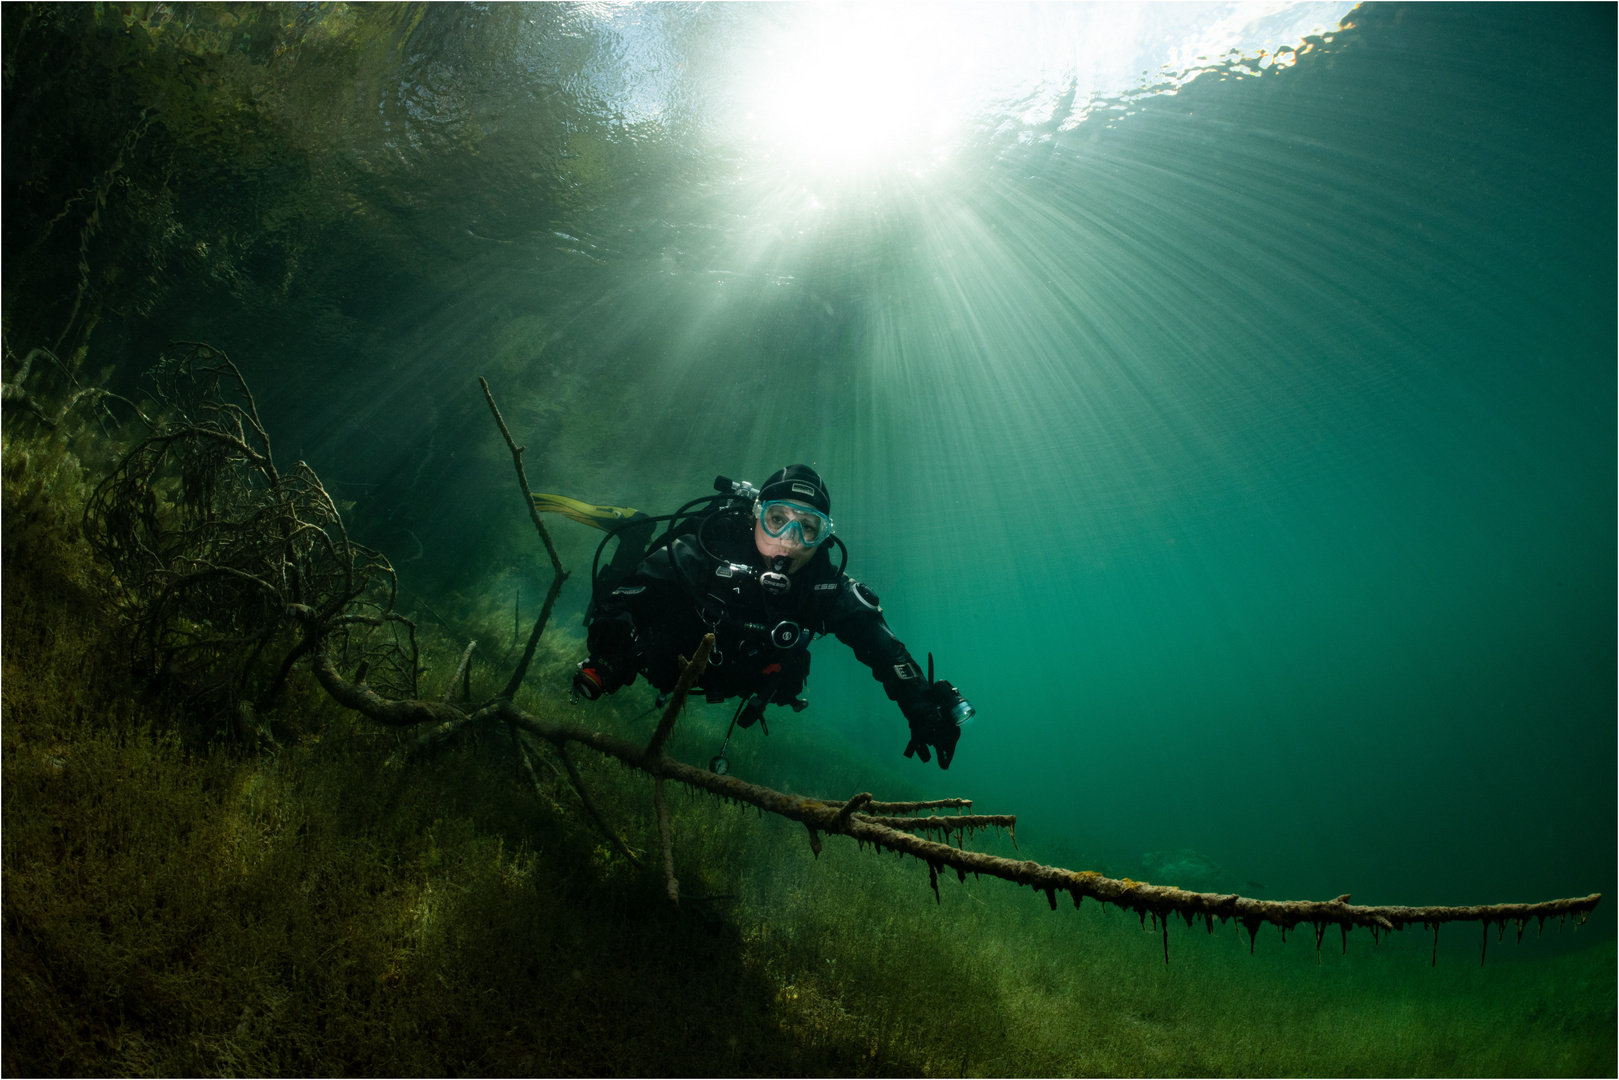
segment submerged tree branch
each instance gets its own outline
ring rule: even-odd
[[[664,778],[659,776],[654,779],[654,800],[661,846],[668,899],[676,905],[679,901],[679,882],[675,875],[673,857],[672,826],[664,792]]]
[[[645,752],[647,760],[655,763],[662,759],[662,749],[683,707],[692,687],[706,668],[708,660],[715,643],[715,636],[711,633],[704,636],[692,660],[684,665],[684,669],[669,700]]]
[[[543,542],[556,574],[565,577],[559,555],[534,503],[522,461],[522,456],[526,448],[515,443],[496,404],[486,380],[481,375],[478,380],[492,414],[512,454],[514,465],[532,521]]]
[[[510,698],[514,697],[523,680],[562,587],[568,575],[564,572],[554,576],[529,638],[524,652],[507,685],[502,692],[503,697]]]
[[[487,382],[481,375],[478,380],[492,415],[511,453],[518,481],[532,521],[542,541],[553,568],[553,578],[521,659],[502,694],[507,699],[514,697],[525,675],[563,585],[569,575],[564,569],[554,544],[535,506],[522,460],[526,448],[515,443],[494,399]]]
[[[562,813],[562,808],[544,789],[534,768],[527,748],[524,744],[522,732],[513,724],[508,724],[508,731],[513,743],[519,761],[519,765],[524,777],[537,795],[543,799],[558,813]],[[542,756],[541,760],[555,776],[557,772]]]
[[[626,842],[608,825],[605,819],[590,798],[581,776],[568,751],[566,742],[560,742],[555,744],[568,776],[584,808],[602,833],[612,840],[619,852],[631,862],[640,865],[640,859],[628,846]],[[514,720],[508,716],[515,726],[523,727]]]
[[[1086,897],[1135,912],[1143,920],[1154,918],[1167,939],[1169,915],[1180,915],[1190,926],[1201,918],[1212,933],[1215,921],[1235,920],[1249,932],[1250,944],[1260,925],[1271,924],[1286,932],[1304,923],[1315,928],[1318,949],[1324,927],[1365,928],[1377,934],[1420,924],[1435,930],[1441,923],[1474,922],[1501,927],[1510,922],[1522,929],[1529,921],[1574,917],[1581,924],[1599,902],[1602,894],[1532,903],[1461,906],[1351,906],[1348,894],[1328,901],[1269,901],[1228,894],[1198,892],[1001,857],[915,836],[914,831],[956,832],[960,838],[986,828],[1014,830],[1016,821],[1013,815],[960,815],[895,818],[894,811],[936,808],[941,804],[878,803],[865,793],[839,802],[790,795],[681,762],[618,736],[530,714],[504,698],[492,704],[487,712],[557,746],[578,788],[581,784],[565,748],[576,742],[643,772],[805,824],[816,848],[822,834],[846,835],[863,845],[910,855],[928,864],[936,891],[938,871],[952,869],[962,881],[969,874],[994,877],[1042,891],[1054,910],[1058,892],[1069,895],[1077,908]],[[342,690],[341,702],[360,701],[372,708],[375,695]],[[968,808],[971,800],[944,800],[941,805]],[[673,881],[672,855],[666,855],[666,876]],[[600,819],[587,799],[587,810]],[[882,817],[865,811],[887,811]]]
[[[418,700],[395,700],[383,698],[372,690],[360,675],[351,683],[340,676],[323,649],[317,648],[312,657],[312,669],[317,679],[330,696],[341,705],[359,712],[380,723],[395,727],[413,727],[420,724],[447,725],[458,727],[469,719],[466,713],[446,702]]]
[[[447,704],[451,699],[458,683],[463,685],[463,700],[470,699],[470,661],[476,645],[475,639],[468,642],[459,661],[455,672],[446,686],[440,701]]]

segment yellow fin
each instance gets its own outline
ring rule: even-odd
[[[588,526],[606,531],[638,515],[638,511],[628,508],[587,503],[560,495],[535,493],[532,497],[535,508],[544,513],[557,513]]]

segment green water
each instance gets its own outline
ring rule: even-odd
[[[902,759],[904,719],[836,640],[822,641],[789,762],[751,731],[750,777],[821,794],[813,753],[904,769],[923,796],[969,795],[982,812],[1019,814],[1021,834],[1118,876],[1153,877],[1151,852],[1200,852],[1216,885],[1274,899],[1352,894],[1358,903],[1466,904],[1614,892],[1614,8],[1400,5],[1322,10],[1350,25],[1283,66],[1224,66],[1163,94],[1135,68],[1210,21],[1209,9],[923,8],[581,6],[284,11],[186,39],[162,10],[64,9],[49,34],[8,13],[6,363],[45,343],[130,391],[167,339],[205,340],[231,353],[255,388],[281,456],[309,460],[345,506],[353,531],[399,564],[409,602],[534,608],[548,580],[474,379],[487,375],[527,453],[534,488],[661,512],[705,491],[716,472],[757,481],[786,462],[812,462],[826,479],[852,574],[874,586],[896,633],[978,706],[949,773]],[[1540,957],[1613,939],[1612,903],[1584,928],[1532,946]],[[586,567],[597,536],[563,521],[554,529],[567,566]],[[564,591],[556,635],[580,637],[581,572]],[[811,91],[770,104],[772,72]]]

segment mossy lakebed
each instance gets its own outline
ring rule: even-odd
[[[6,445],[5,678],[5,1068],[8,1073],[194,1074],[1096,1074],[1610,1075],[1615,1068],[1613,943],[1562,953],[1530,940],[1479,965],[1471,948],[1445,947],[1433,969],[1421,935],[1352,939],[1346,955],[1264,933],[1253,956],[1232,931],[1177,933],[1173,963],[1164,965],[1157,940],[1119,912],[1048,912],[1044,899],[1000,882],[945,883],[936,904],[919,863],[870,854],[833,838],[817,860],[797,827],[700,797],[673,801],[686,901],[671,909],[658,874],[615,857],[559,789],[555,808],[519,783],[504,737],[478,736],[403,769],[384,766],[396,738],[325,703],[307,680],[295,686],[281,753],[252,754],[189,739],[185,722],[129,678],[97,573],[73,533],[77,465],[60,445],[26,448]],[[656,845],[645,777],[580,758],[598,798],[638,849]],[[768,774],[817,749],[789,727],[737,757],[736,768]],[[676,755],[690,758],[718,720],[693,709],[688,737],[677,728]],[[824,761],[817,775],[869,776],[867,764]]]

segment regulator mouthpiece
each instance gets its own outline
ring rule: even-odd
[[[791,589],[791,582],[788,576],[791,560],[788,556],[778,555],[770,560],[771,569],[763,572],[759,576],[760,586],[767,594],[778,597],[786,594]]]

